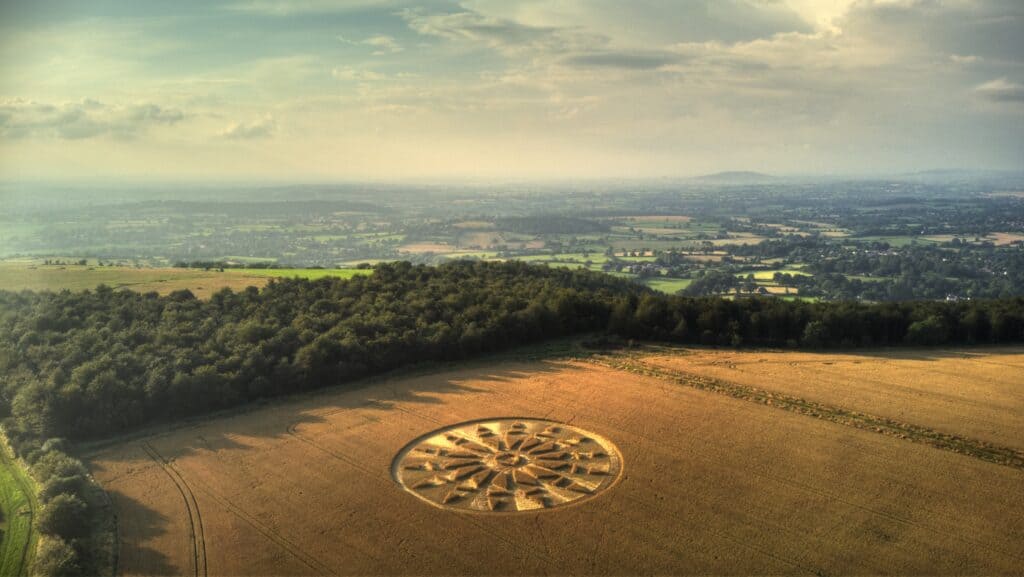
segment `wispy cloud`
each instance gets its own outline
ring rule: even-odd
[[[395,54],[403,51],[403,47],[394,37],[384,34],[378,34],[359,40],[353,39],[340,34],[338,40],[348,45],[361,46],[359,45],[373,47],[372,55],[377,56],[391,54]]]
[[[439,37],[449,40],[476,43],[511,54],[527,51],[564,51],[577,49],[583,46],[602,45],[608,40],[601,36],[567,28],[529,25],[510,19],[485,15],[468,10],[451,13],[429,14],[419,10],[406,9],[400,13],[411,29],[423,35]]]
[[[315,14],[345,12],[368,7],[381,6],[386,6],[392,2],[384,0],[248,0],[244,0],[227,4],[225,8],[232,11],[272,16],[289,16],[301,14]]]
[[[220,132],[220,136],[230,139],[239,140],[247,140],[265,138],[273,136],[276,130],[276,123],[273,117],[268,116],[251,122],[237,122],[230,125]]]
[[[383,55],[401,52],[403,48],[395,39],[390,36],[384,35],[376,35],[362,41],[361,43],[375,48],[372,55]]]
[[[84,99],[77,102],[49,103],[19,99],[0,101],[0,135],[13,138],[30,137],[48,137],[66,139],[83,139],[109,135],[120,137],[133,137],[157,125],[175,125],[186,117],[180,109],[163,107],[150,103],[140,103],[124,105],[109,105],[93,99]]]
[[[600,51],[572,56],[563,61],[569,65],[582,67],[613,68],[632,70],[651,70],[661,68],[680,60],[680,54],[661,51]]]
[[[1024,103],[1024,84],[1013,82],[1008,79],[1003,77],[979,85],[975,88],[975,92],[988,100],[995,102],[1003,102]]]

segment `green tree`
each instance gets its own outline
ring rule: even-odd
[[[53,498],[43,507],[37,520],[37,527],[42,533],[67,539],[72,539],[84,536],[88,533],[88,507],[79,497],[64,493]]]
[[[61,539],[52,537],[43,539],[40,543],[33,567],[35,574],[41,577],[76,577],[81,574],[77,553],[68,543]]]

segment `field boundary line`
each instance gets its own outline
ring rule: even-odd
[[[208,575],[205,538],[202,521],[197,502],[193,493],[187,483],[177,470],[147,441],[140,445],[150,458],[158,464],[175,486],[184,501],[188,518],[192,543],[194,575],[198,577],[204,577]]]
[[[925,427],[801,398],[794,396],[729,382],[684,371],[663,368],[632,357],[618,356],[601,358],[593,357],[585,361],[614,369],[665,380],[696,389],[725,395],[730,397],[776,408],[795,413],[932,447],[938,449],[1017,469],[1024,470],[1024,451],[998,445],[950,433],[944,433]]]

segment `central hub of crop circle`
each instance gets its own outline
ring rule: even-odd
[[[496,419],[459,424],[438,430],[413,441],[396,456],[392,469],[396,481],[410,493],[436,506],[448,509],[472,511],[509,512],[550,509],[589,498],[613,485],[621,472],[622,462],[618,450],[607,439],[572,426],[545,420],[529,419]]]
[[[527,458],[517,453],[511,452],[503,452],[494,456],[494,461],[496,466],[512,469],[524,466],[529,462]]]

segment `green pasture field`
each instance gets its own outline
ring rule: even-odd
[[[0,575],[7,577],[27,576],[34,556],[38,535],[33,526],[34,520],[34,512],[38,510],[34,484],[25,472],[11,456],[6,446],[0,446],[0,510],[2,517],[0,526]]]
[[[352,268],[332,269],[313,269],[291,268],[282,268],[278,269],[229,269],[224,272],[229,273],[241,272],[243,276],[289,278],[301,278],[313,280],[329,277],[334,277],[348,279],[358,276],[362,276],[372,274],[372,269],[356,269]]]
[[[663,240],[611,240],[609,243],[615,251],[648,249],[653,250],[663,250],[675,248],[679,249],[692,247],[699,244],[700,241],[681,239],[677,241]]]
[[[674,294],[687,287],[693,282],[692,279],[662,278],[650,278],[639,281],[655,290],[668,294]]]
[[[868,242],[885,242],[894,247],[903,247],[915,244],[939,244],[940,241],[929,239],[923,236],[865,236],[861,237],[849,237],[849,240]]]

